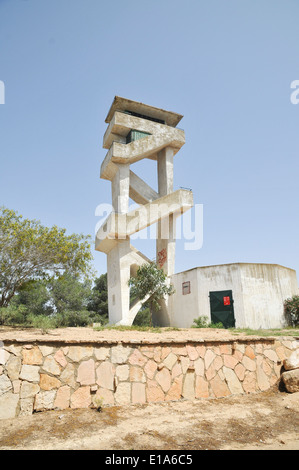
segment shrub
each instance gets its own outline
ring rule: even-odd
[[[80,311],[75,311],[67,310],[63,312],[55,315],[56,319],[56,326],[59,327],[78,327],[86,326],[90,324],[95,320],[93,318],[92,320],[91,312],[90,312],[86,310]]]
[[[16,305],[12,303],[8,307],[4,307],[0,308],[0,324],[3,325],[23,325],[27,323],[27,319],[28,311],[26,307],[22,305]]]
[[[37,315],[29,314],[27,320],[28,326],[32,326],[34,328],[40,328],[43,330],[52,329],[56,328],[56,320],[55,316],[41,315]]]
[[[288,326],[290,326],[294,327],[299,326],[299,295],[295,295],[291,298],[289,298],[285,300],[284,305],[284,313],[286,320]]]
[[[195,319],[192,321],[196,324],[191,326],[193,327],[191,328],[224,328],[223,324],[221,322],[215,323],[210,323],[207,316],[202,316]]]

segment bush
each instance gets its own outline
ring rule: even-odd
[[[151,324],[151,314],[149,309],[148,307],[146,308],[142,308],[137,314],[133,322],[133,325],[136,326],[150,326]]]
[[[30,326],[34,328],[40,328],[44,330],[51,329],[53,329],[57,327],[57,322],[55,316],[39,315],[28,314],[27,321],[28,326]]]
[[[202,316],[195,319],[192,321],[196,324],[191,326],[193,327],[191,328],[224,328],[223,324],[221,322],[217,323],[210,323],[207,316]]]
[[[291,298],[289,298],[285,300],[284,305],[284,313],[286,320],[288,326],[294,327],[299,326],[299,295],[295,295]]]
[[[4,307],[0,308],[0,324],[3,325],[23,325],[27,323],[28,310],[25,306],[21,305],[10,304],[8,307]]]
[[[94,321],[90,312],[86,310],[80,311],[74,311],[68,310],[61,313],[55,315],[56,319],[56,326],[59,327],[81,327],[86,326],[90,324]]]

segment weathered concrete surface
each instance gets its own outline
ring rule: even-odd
[[[135,264],[130,248],[130,236],[153,224],[157,224],[156,259],[157,265],[169,276],[175,272],[175,219],[193,206],[192,192],[181,190],[173,192],[173,157],[185,143],[185,132],[175,127],[182,117],[181,115],[116,96],[106,118],[108,126],[103,139],[103,145],[108,151],[102,163],[100,174],[101,178],[111,181],[113,211],[96,233],[95,250],[107,253],[107,273],[109,322],[114,324],[131,325],[138,311],[137,304],[131,309],[130,305],[128,279],[135,274],[140,261],[149,262],[139,257]],[[153,189],[130,169],[130,165],[146,158],[155,161],[157,166],[158,182],[157,190]],[[162,311],[162,325],[169,325],[168,299],[164,299]],[[135,211],[129,211],[129,197],[140,205]],[[132,131],[142,133],[139,139],[126,138]]]

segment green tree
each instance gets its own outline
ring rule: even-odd
[[[139,298],[141,301],[144,300],[143,305],[145,307],[149,307],[152,319],[153,314],[161,309],[159,302],[167,296],[174,294],[174,289],[172,285],[167,283],[167,277],[163,270],[157,267],[156,263],[152,262],[141,265],[138,269],[136,276],[129,279],[129,285],[131,288],[131,294],[132,298]]]
[[[31,314],[36,316],[41,315],[51,315],[54,310],[51,304],[51,296],[45,280],[32,280],[23,284],[17,292],[13,299],[10,303],[17,307],[21,306],[25,307],[26,311]]]
[[[95,314],[99,316],[102,323],[106,323],[108,320],[108,298],[107,277],[107,273],[106,273],[95,279],[95,284],[92,290],[89,302],[88,301],[87,310],[95,312]]]
[[[74,234],[66,235],[66,230],[55,226],[49,228],[42,225],[39,221],[26,219],[14,211],[0,206],[0,307],[6,307],[22,285],[29,281],[47,278],[60,275],[64,272],[68,272],[76,276],[92,274],[91,263],[92,258],[89,241],[89,236]]]
[[[299,295],[295,295],[291,298],[289,298],[285,300],[284,305],[284,312],[287,324],[290,326],[295,327],[299,325]]]
[[[66,311],[81,311],[86,310],[90,299],[92,282],[91,280],[85,280],[82,282],[75,276],[67,272],[57,278],[53,278],[47,283],[50,297],[53,309],[56,313],[62,313]]]

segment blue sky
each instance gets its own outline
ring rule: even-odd
[[[105,118],[115,95],[121,96],[183,114],[183,118],[179,125],[186,132],[186,143],[175,158],[174,187],[192,187],[195,204],[203,204],[203,247],[196,251],[185,251],[183,239],[177,242],[176,272],[199,266],[237,262],[273,263],[291,267],[299,273],[298,161],[299,151],[299,106],[291,103],[291,82],[299,79],[299,2],[295,0],[150,0],[0,0],[0,79],[5,85],[5,104],[0,104],[0,204],[16,210],[26,217],[38,219],[45,225],[65,227],[68,233],[94,234],[97,218],[94,213],[98,204],[111,202],[110,183],[99,178],[100,165],[106,153],[102,146],[102,137],[106,129]],[[133,169],[154,185],[155,171],[154,162],[144,161]],[[106,255],[94,251],[94,264],[98,274],[106,272]],[[140,242],[140,248],[150,257],[155,256],[153,242]]]

